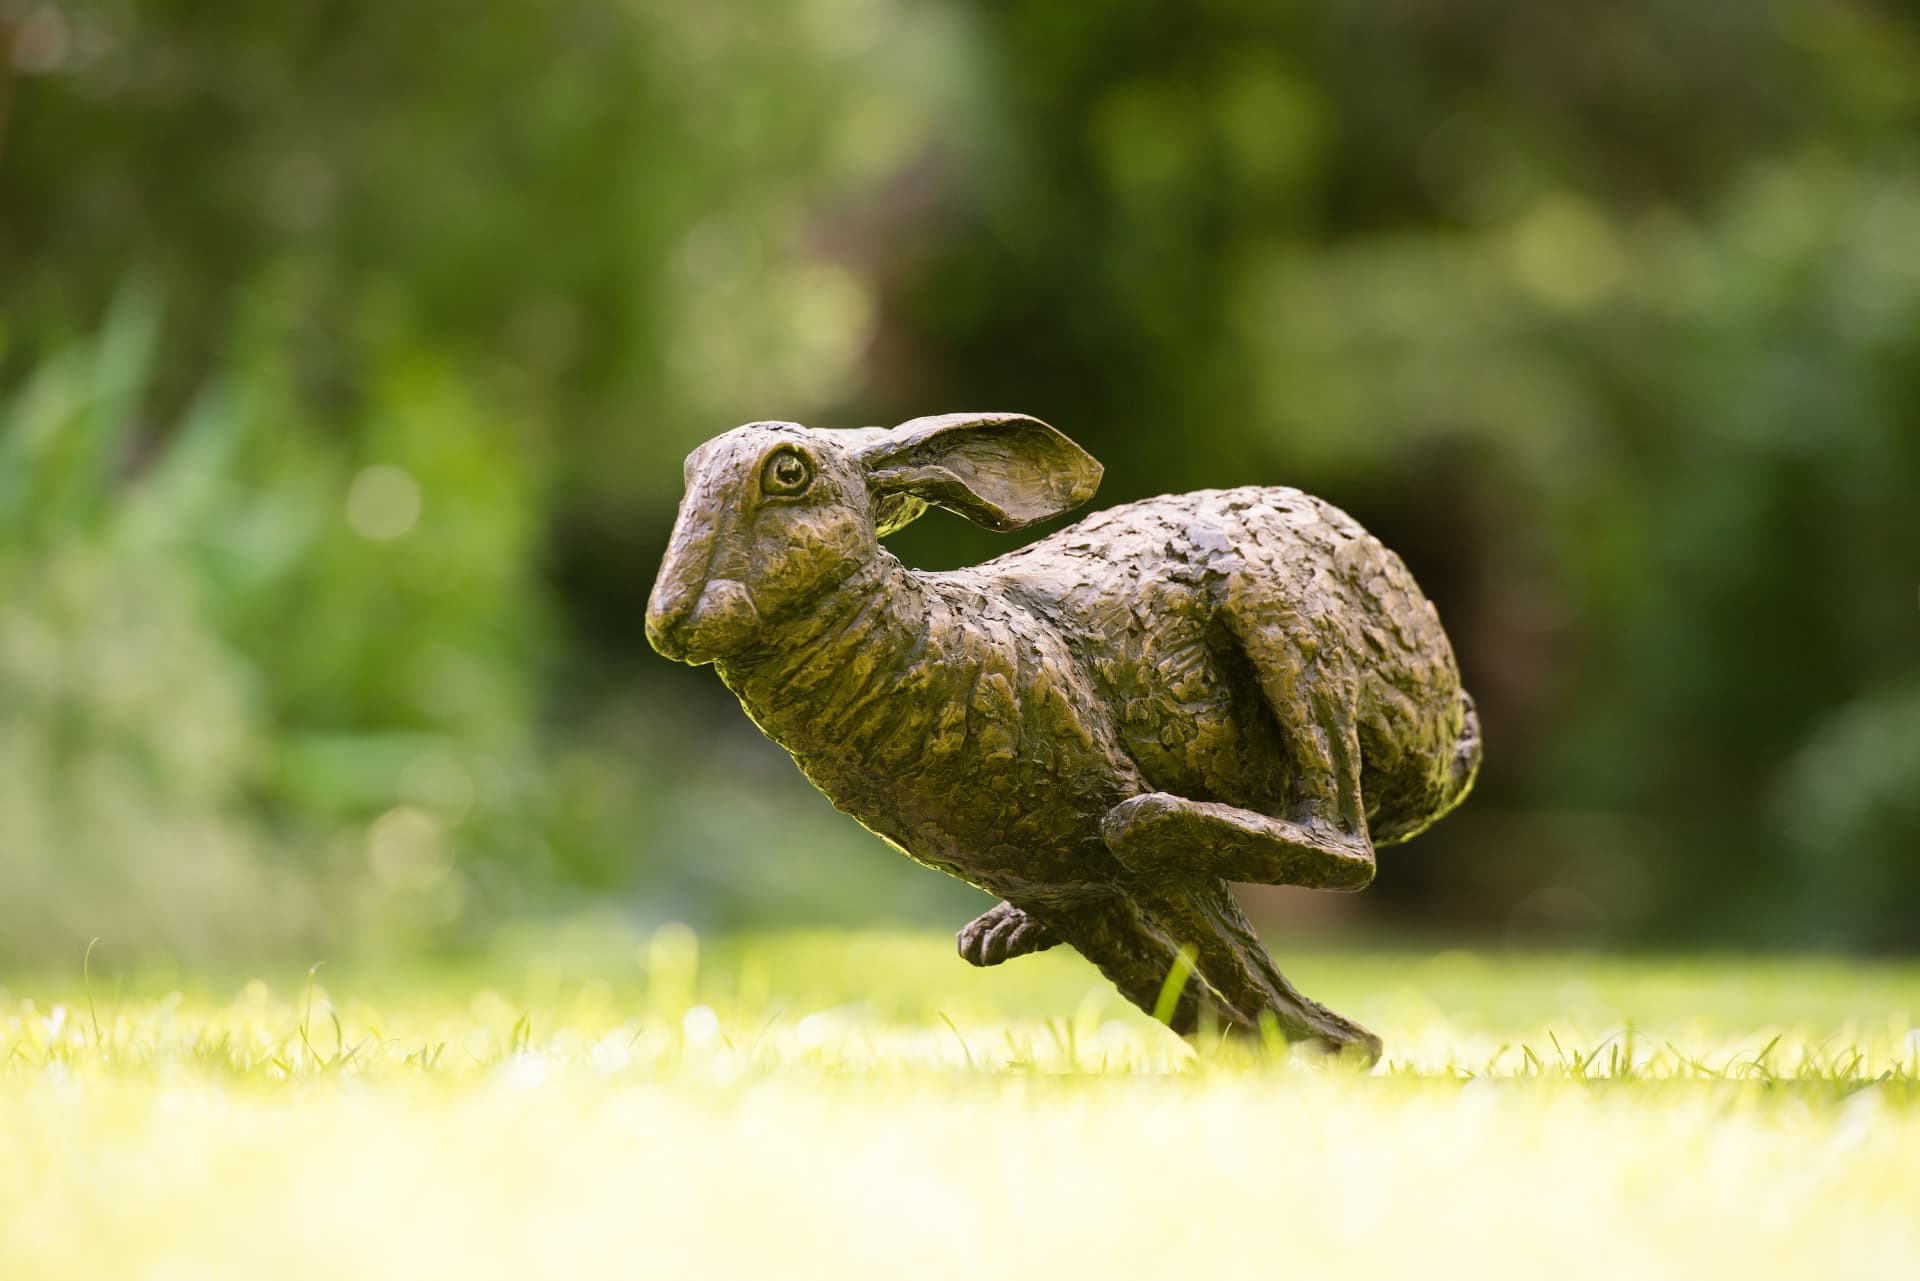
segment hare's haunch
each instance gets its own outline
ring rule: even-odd
[[[1098,487],[1100,465],[1050,426],[1020,414],[951,414],[880,430],[820,431],[785,422],[750,423],[704,444],[686,460],[687,490],[647,612],[647,637],[665,656],[714,666],[754,720],[835,805],[906,853],[1005,900],[959,933],[962,956],[983,966],[1066,942],[1095,964],[1127,998],[1187,1034],[1208,1019],[1247,1032],[1270,1020],[1283,1035],[1380,1052],[1376,1037],[1297,993],[1274,966],[1227,890],[1229,880],[1357,891],[1374,876],[1374,849],[1420,832],[1466,797],[1481,758],[1478,723],[1437,616],[1400,559],[1336,508],[1291,488],[1245,488],[1156,498],[1105,511],[1009,555],[949,574],[910,571],[878,541],[934,504],[994,529],[1014,530],[1082,505]],[[1196,979],[1164,1004],[1161,997],[1184,950]]]

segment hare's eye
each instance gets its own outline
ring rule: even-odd
[[[796,451],[783,449],[772,455],[763,466],[762,487],[764,492],[776,495],[794,495],[803,491],[812,480],[813,470],[805,457]]]

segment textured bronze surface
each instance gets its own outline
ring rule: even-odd
[[[1005,900],[959,932],[962,957],[983,966],[1066,942],[1098,967],[1127,998],[1185,1035],[1210,1022],[1379,1053],[1377,1037],[1296,992],[1276,968],[1229,893],[1230,880],[1358,891],[1373,879],[1375,848],[1416,834],[1465,798],[1480,762],[1478,723],[1437,616],[1400,559],[1335,507],[1291,488],[1254,487],[1165,496],[1111,509],[1000,558],[956,572],[914,572],[878,542],[934,504],[997,530],[1014,530],[1080,506],[1096,492],[1101,466],[1055,429],[1021,414],[957,414],[915,420],[894,429],[816,430],[785,422],[750,423],[709,441],[687,458],[685,497],[647,610],[646,635],[663,656],[715,668],[754,721],[835,805],[908,855]]]

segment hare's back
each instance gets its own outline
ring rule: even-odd
[[[1355,686],[1355,712],[1369,772],[1388,794],[1401,789],[1381,775],[1436,769],[1459,733],[1457,669],[1437,616],[1400,559],[1337,507],[1290,487],[1249,487],[1164,496],[1106,510],[1019,551],[979,566],[1064,635],[1106,700],[1122,740],[1157,788],[1275,812],[1287,795],[1286,757],[1278,736],[1292,728],[1278,723],[1266,691],[1274,676],[1333,666]],[[1230,608],[1241,627],[1221,616]]]
[[[1303,626],[1326,619],[1352,625],[1377,660],[1447,648],[1436,616],[1401,560],[1339,508],[1290,487],[1245,487],[1156,497],[1100,512],[1029,546],[976,567],[1074,637],[1118,645],[1133,637],[1174,645],[1202,640],[1231,592],[1239,604],[1289,616]]]

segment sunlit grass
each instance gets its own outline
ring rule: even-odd
[[[1904,1276],[1920,1251],[1920,967],[1770,959],[1666,961],[1416,952],[1284,955],[1300,985],[1384,1036],[1389,1058],[1372,1072],[1276,1046],[1179,1042],[1126,1007],[1068,953],[1046,954],[983,974],[958,963],[947,940],[883,935],[780,936],[706,944],[673,927],[646,939],[579,933],[504,944],[490,961],[439,971],[350,962],[223,981],[101,971],[0,985],[0,1277],[410,1276],[1263,1276],[1362,1269],[1381,1275]]]

